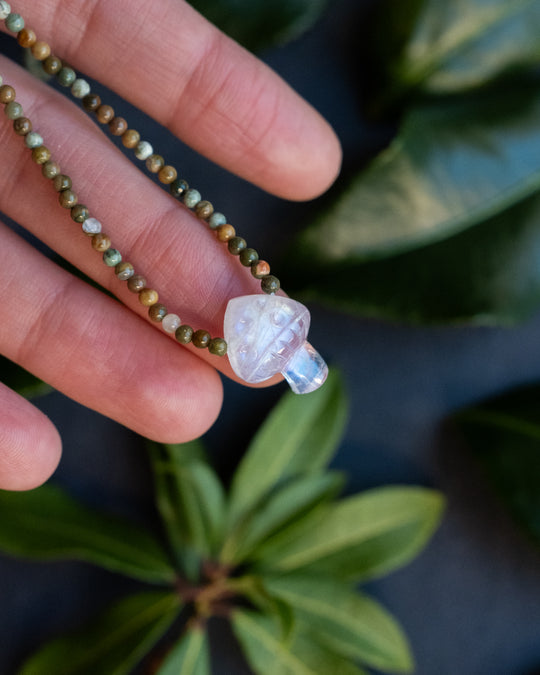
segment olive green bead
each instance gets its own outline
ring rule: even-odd
[[[208,346],[208,351],[212,354],[218,356],[225,356],[227,352],[227,345],[226,341],[222,338],[213,338],[210,342]]]
[[[42,175],[48,179],[52,179],[59,175],[61,170],[60,166],[57,162],[49,160],[43,165],[42,170]]]
[[[269,275],[264,277],[261,281],[261,288],[263,292],[269,294],[273,294],[277,292],[280,288],[280,283],[276,276]]]
[[[37,165],[42,165],[49,161],[51,157],[51,153],[49,149],[42,145],[41,146],[33,148],[32,153],[32,159]]]
[[[194,333],[193,328],[188,325],[180,325],[175,332],[175,337],[178,342],[182,344],[187,344],[191,342]]]
[[[74,193],[71,189],[67,189],[60,192],[59,197],[59,203],[63,208],[70,209],[77,204],[78,198],[75,192]]]
[[[83,108],[88,112],[94,112],[101,104],[101,99],[99,95],[90,93],[83,97],[82,102]]]
[[[160,303],[157,303],[149,308],[148,314],[150,319],[155,322],[162,322],[163,318],[167,315],[168,312],[167,307]]]
[[[173,197],[177,198],[181,198],[184,193],[189,189],[189,184],[185,180],[181,179],[175,179],[170,185],[170,192]]]
[[[71,217],[75,222],[82,223],[87,219],[88,219],[90,215],[89,210],[86,206],[81,204],[76,204],[71,210]]]
[[[10,101],[5,107],[4,112],[8,119],[15,120],[23,116],[23,109],[21,104],[15,101]]]
[[[57,80],[59,84],[65,87],[71,87],[77,78],[75,71],[71,68],[67,67],[63,67],[57,74]]]
[[[54,188],[57,192],[61,192],[65,190],[71,189],[72,185],[71,179],[68,175],[60,174],[53,179],[53,184]]]
[[[103,260],[106,265],[110,267],[114,267],[119,264],[122,260],[122,256],[120,252],[113,248],[108,248],[103,254]]]
[[[252,248],[244,248],[240,253],[239,257],[240,261],[243,266],[250,267],[259,260],[259,256],[256,250]]]
[[[196,348],[203,349],[209,346],[211,340],[211,336],[209,332],[203,329],[199,329],[193,333],[192,342]]]
[[[229,252],[233,255],[238,255],[245,249],[247,245],[245,240],[241,237],[235,236],[228,241],[228,248]]]
[[[55,75],[59,73],[62,69],[63,65],[61,59],[53,55],[49,55],[42,63],[42,67],[45,72],[50,75]]]

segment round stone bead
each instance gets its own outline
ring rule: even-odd
[[[251,272],[254,277],[258,279],[265,277],[270,274],[270,265],[266,261],[260,260],[252,264],[251,268]]]
[[[236,236],[228,241],[228,248],[229,252],[233,255],[239,255],[241,251],[245,249],[247,245],[245,240],[241,237]]]
[[[51,157],[51,153],[49,149],[43,145],[32,149],[32,159],[37,165],[42,165],[49,161]]]
[[[70,209],[78,203],[78,197],[76,193],[70,189],[66,189],[59,193],[59,203],[63,208]]]
[[[101,232],[96,234],[92,238],[92,246],[96,251],[100,252],[104,252],[111,247],[111,241],[109,236]]]
[[[37,42],[32,49],[33,56],[37,59],[43,61],[42,67],[45,72],[50,75],[55,75],[59,73],[63,66],[61,59],[51,54],[50,48],[48,44],[43,42]]]
[[[127,284],[128,288],[131,292],[138,293],[146,287],[147,282],[145,278],[141,275],[136,274],[138,275],[134,275],[129,279]]]
[[[118,279],[122,281],[126,281],[131,278],[134,274],[134,268],[132,264],[128,262],[122,262],[115,266],[115,273]]]
[[[32,131],[25,136],[25,143],[28,148],[35,148],[43,145],[43,138],[39,133]]]
[[[99,95],[91,93],[88,93],[82,100],[82,104],[84,108],[87,112],[94,112],[101,104],[101,99]]]
[[[71,210],[71,217],[75,222],[82,223],[89,218],[89,210],[86,206],[81,204],[76,204]]]
[[[232,225],[228,224],[224,224],[216,227],[216,232],[218,240],[222,242],[227,242],[232,239],[235,235],[235,229]]]
[[[155,322],[158,323],[162,322],[164,318],[167,314],[167,309],[164,305],[160,303],[156,303],[149,308],[148,314],[150,319]]]
[[[266,275],[261,281],[261,288],[263,292],[269,294],[273,294],[277,292],[280,287],[280,283],[276,276],[270,275]]]
[[[48,179],[52,179],[59,175],[61,171],[60,165],[54,161],[48,161],[43,165],[42,170],[42,175]]]
[[[167,165],[159,170],[158,174],[158,178],[161,183],[166,184],[171,184],[177,177],[177,170],[173,166]]]
[[[129,149],[132,149],[136,148],[140,140],[140,136],[139,132],[133,129],[127,129],[122,136],[122,142],[125,147]]]
[[[139,300],[142,305],[149,307],[157,303],[159,299],[159,295],[156,290],[149,288],[143,288],[139,293]]]
[[[22,105],[15,101],[12,101],[6,105],[4,110],[5,114],[8,118],[8,119],[15,120],[23,116],[23,110]]]
[[[11,13],[6,17],[5,22],[6,28],[10,31],[16,33],[24,29],[25,23],[23,17],[19,14],[15,13]]]
[[[76,75],[75,71],[71,68],[64,66],[57,74],[57,80],[61,86],[67,87],[71,87],[74,83],[76,79]]]
[[[116,116],[108,123],[110,133],[115,136],[121,136],[127,131],[128,127],[127,122],[124,117]]]
[[[0,87],[0,103],[5,104],[15,100],[16,94],[15,89],[9,85],[4,85]]]
[[[166,315],[163,319],[162,324],[164,331],[170,334],[175,334],[177,329],[181,326],[181,320],[179,316],[175,314],[171,313]]]
[[[187,344],[191,342],[194,332],[192,327],[188,325],[181,325],[176,329],[175,333],[175,337],[178,342],[182,344]]]
[[[153,147],[149,142],[145,141],[140,141],[137,145],[135,149],[135,155],[137,159],[142,160],[147,160],[153,153]]]
[[[56,191],[59,192],[72,188],[72,182],[69,176],[62,174],[58,174],[53,180],[53,186]]]
[[[3,20],[7,18],[11,12],[11,8],[8,2],[4,0],[0,0],[0,20]]]
[[[14,121],[13,126],[14,130],[16,134],[21,136],[25,136],[32,131],[32,123],[28,118],[24,117],[20,117]]]
[[[189,188],[185,193],[183,197],[183,201],[185,205],[189,208],[194,208],[201,200],[201,195],[199,191],[195,189]]]
[[[214,212],[207,221],[211,229],[215,229],[221,225],[226,224],[227,220],[224,214],[218,212]]]
[[[196,348],[203,349],[209,346],[211,340],[211,336],[209,332],[203,329],[199,329],[193,333],[192,342]]]
[[[146,162],[146,166],[148,170],[152,173],[158,173],[162,169],[165,164],[162,156],[156,154],[152,154],[151,156],[147,158]]]
[[[247,267],[251,267],[253,263],[257,262],[259,258],[257,251],[252,248],[246,248],[240,252],[239,258],[242,265]]]
[[[172,196],[178,199],[181,198],[184,193],[189,189],[189,185],[185,180],[181,179],[177,179],[171,183],[170,188],[170,192]]]
[[[88,217],[82,224],[82,229],[85,234],[94,236],[93,235],[101,233],[102,229],[102,225],[100,221],[93,217]]]
[[[225,356],[227,352],[227,345],[226,341],[222,338],[213,338],[210,342],[208,346],[208,351],[212,354],[218,356]]]
[[[90,84],[85,80],[81,78],[76,78],[71,87],[71,94],[76,98],[82,99],[90,93],[91,89]]]
[[[122,256],[120,252],[116,249],[112,248],[108,248],[103,255],[103,260],[106,265],[110,267],[116,267],[122,260]]]
[[[210,201],[205,200],[201,200],[195,207],[195,212],[198,217],[204,220],[206,220],[213,214],[214,208]]]
[[[35,43],[37,39],[36,33],[31,29],[27,28],[23,28],[18,34],[17,38],[18,44],[25,48],[31,48]]]
[[[101,104],[96,110],[96,115],[99,122],[103,124],[107,124],[113,120],[115,116],[114,110],[111,105]]]

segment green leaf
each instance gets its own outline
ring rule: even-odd
[[[419,89],[432,94],[446,94],[464,91],[480,86],[507,75],[515,76],[517,70],[536,67],[540,58],[540,5],[534,0],[490,0],[458,0],[443,3],[438,0],[425,0],[420,12],[415,1],[412,5],[416,11],[415,24],[397,59],[392,53],[392,59],[388,65],[388,79],[390,83],[392,97],[411,89]],[[397,11],[399,16],[412,3],[401,0],[386,0],[379,9],[382,18]]]
[[[302,233],[295,247],[303,261],[310,260],[311,275],[298,275],[295,270],[305,267],[297,259],[289,271],[288,284],[309,299],[316,299],[353,312],[411,320],[436,321],[472,318],[481,323],[508,322],[521,319],[537,307],[540,299],[540,274],[535,253],[539,244],[537,199],[540,187],[540,98],[536,92],[524,91],[515,94],[508,92],[429,106],[410,113],[398,138],[320,221]]]
[[[29,399],[44,395],[52,391],[53,388],[10,360],[0,355],[0,371],[2,383],[18,393],[22,396]]]
[[[345,580],[358,581],[383,575],[404,565],[416,556],[426,544],[439,522],[443,506],[443,498],[439,493],[425,488],[403,487],[387,487],[369,490],[362,494],[347,498],[327,508],[317,525],[269,554],[260,563],[261,568],[285,571],[299,570],[303,568],[318,573],[327,573]]]
[[[253,51],[257,51],[274,44],[283,44],[298,37],[313,25],[326,6],[326,0],[275,0],[271,4],[264,0],[189,0],[191,4],[209,20],[234,39]]]
[[[179,641],[167,656],[164,662],[155,675],[211,675],[210,660],[210,654],[207,635],[201,627],[196,626],[188,629]]]
[[[540,544],[540,386],[529,386],[503,395],[461,412],[454,418],[464,434],[472,450],[483,466],[489,480],[515,520]]]
[[[346,675],[365,675],[363,671],[347,660],[326,648],[305,634],[298,634],[291,646],[282,639],[279,626],[272,618],[253,612],[242,610],[235,610],[232,619],[233,628],[248,661],[255,673],[266,675],[270,672],[274,675],[322,675],[320,673]]]
[[[222,543],[225,508],[225,499],[223,487],[212,468],[204,461],[202,447],[198,441],[186,444],[158,446],[154,444],[152,448],[153,467],[155,475],[158,505],[165,523],[171,544],[178,558],[187,565],[190,578],[198,571],[198,557],[212,557]]]
[[[348,406],[341,379],[337,372],[331,370],[324,386],[311,394],[300,396],[287,392],[271,412],[255,436],[237,470],[232,483],[229,502],[229,527],[234,526],[245,513],[256,506],[275,485],[296,474],[314,473],[326,466],[336,451],[345,426]]]
[[[375,668],[397,672],[409,672],[412,668],[412,657],[406,637],[395,619],[379,604],[365,595],[356,592],[338,580],[316,575],[295,574],[263,578],[263,583],[268,592],[287,602],[293,607],[299,619],[307,624],[326,645],[336,652]]]
[[[179,595],[168,592],[146,592],[123,599],[107,610],[92,623],[77,633],[51,642],[29,659],[20,671],[19,675],[95,675],[101,674],[114,675],[128,675],[143,657],[167,630],[181,610]]]
[[[123,520],[100,514],[85,507],[56,487],[46,485],[35,490],[27,492],[14,492],[0,491],[0,550],[9,554],[31,558],[50,559],[75,559],[92,563],[121,574],[152,583],[174,583],[176,576],[167,554],[158,541],[150,534]]]
[[[343,476],[334,471],[318,474],[300,476],[277,488],[236,526],[225,541],[220,557],[221,561],[227,564],[237,564],[249,558],[252,553],[257,553],[257,548],[276,533],[282,533],[289,527],[295,527],[300,519],[320,504],[328,501],[337,495],[343,484]]]

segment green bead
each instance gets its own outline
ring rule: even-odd
[[[53,184],[54,188],[57,192],[62,192],[65,190],[71,189],[72,185],[72,182],[69,176],[62,174],[58,174],[60,175],[55,176],[53,180]]]
[[[200,349],[208,348],[211,340],[211,336],[209,332],[200,328],[199,330],[195,331],[192,337],[192,342],[194,346]]]
[[[11,101],[6,105],[4,110],[5,114],[8,118],[8,119],[15,120],[23,116],[23,109],[20,103],[15,101]]]
[[[229,252],[233,255],[238,255],[246,248],[247,244],[245,240],[241,237],[237,237],[235,236],[228,241],[228,248]]]
[[[78,201],[78,198],[75,192],[70,189],[66,189],[59,193],[59,203],[63,208],[70,209],[76,205]]]
[[[276,276],[268,275],[262,279],[261,283],[261,287],[264,293],[273,294],[277,292],[280,288],[280,283]]]
[[[85,206],[81,204],[78,204],[71,209],[71,217],[75,222],[82,223],[90,217],[89,209]]]
[[[76,79],[76,74],[74,70],[68,67],[63,67],[58,73],[56,77],[60,85],[67,87],[73,85]]]
[[[257,251],[252,248],[246,248],[241,251],[239,256],[241,264],[247,267],[251,267],[252,264],[258,262],[259,258]]]
[[[190,326],[186,325],[180,325],[175,332],[175,337],[178,342],[182,344],[188,344],[192,339],[194,331]]]
[[[114,267],[122,261],[122,257],[119,251],[113,248],[109,248],[104,252],[103,256],[103,260],[106,265],[110,267]]]
[[[185,193],[183,197],[184,204],[189,208],[194,208],[201,200],[201,195],[199,191],[195,189],[188,189]]]
[[[12,32],[17,33],[23,29],[25,25],[24,20],[22,16],[16,13],[10,13],[5,20],[5,24],[8,30]]]
[[[189,185],[185,180],[181,179],[175,179],[170,185],[170,192],[175,198],[179,198],[189,189]]]
[[[42,174],[45,178],[52,179],[59,175],[61,170],[60,166],[57,162],[53,161],[48,161],[43,165],[42,170]]]
[[[226,355],[227,351],[227,345],[226,341],[222,338],[213,338],[210,342],[208,346],[208,351],[212,354],[218,356],[222,356]]]
[[[219,212],[214,212],[207,221],[211,229],[215,229],[221,225],[228,223],[225,215]]]

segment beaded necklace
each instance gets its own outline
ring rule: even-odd
[[[101,222],[91,215],[88,207],[80,203],[69,176],[64,174],[28,118],[24,116],[22,105],[17,102],[15,89],[0,78],[0,102],[8,119],[12,120],[15,133],[24,138],[25,144],[31,151],[33,161],[42,167],[42,175],[51,181],[59,196],[59,204],[70,211],[71,218],[82,226],[83,233],[90,237],[93,249],[102,254],[103,263],[113,269],[117,279],[126,282],[129,290],[138,295],[139,302],[148,309],[148,316],[181,344],[190,344],[221,357],[227,354],[234,372],[247,383],[263,382],[278,373],[283,374],[295,393],[307,393],[316,389],[324,383],[328,370],[324,360],[306,339],[310,322],[310,313],[301,303],[276,294],[281,283],[270,271],[270,266],[239,236],[223,214],[215,211],[213,205],[179,176],[177,170],[156,153],[149,142],[142,140],[138,131],[129,128],[126,120],[116,114],[112,106],[102,103],[100,96],[92,92],[88,81],[78,77],[74,70],[53,53],[48,43],[37,39],[36,33],[26,26],[21,14],[13,13],[6,0],[0,0],[0,16],[9,31],[17,34],[18,43],[29,50],[48,75],[55,76],[60,85],[67,88],[88,113],[94,113],[99,123],[106,125],[113,136],[119,137],[126,148],[133,150],[136,158],[144,162],[148,171],[155,174],[163,185],[169,186],[170,193],[192,211],[214,231],[219,241],[227,245],[228,251],[261,282],[262,294],[243,296],[229,300],[224,318],[224,337],[213,337],[204,329],[195,330],[159,302],[158,292],[149,286],[145,277],[135,272],[133,264],[123,260],[120,251],[112,246],[111,238],[103,232]]]

